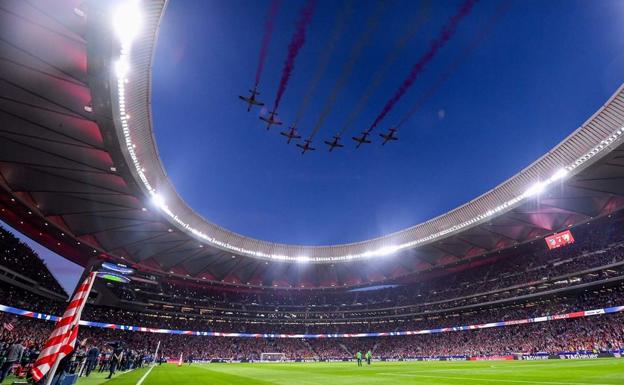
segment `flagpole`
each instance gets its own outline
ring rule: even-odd
[[[47,374],[46,379],[43,385],[51,385],[61,360],[58,353],[50,370]],[[84,272],[82,276],[81,276],[72,296],[70,299],[71,300],[78,291],[79,287],[81,286],[84,281],[83,277],[89,277],[97,263],[92,262]],[[86,304],[92,288],[95,281],[95,277],[91,280],[86,293],[84,305]],[[77,317],[78,321],[80,320],[82,312],[84,306],[78,311]]]
[[[60,359],[56,359],[53,365],[48,373],[48,375],[46,378],[45,385],[49,385],[51,384],[55,374],[57,370],[60,363]]]
[[[157,358],[161,342],[160,339],[157,344],[156,350],[155,351],[154,358],[152,364],[155,365],[156,363]]]

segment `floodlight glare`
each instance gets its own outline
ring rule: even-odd
[[[128,1],[120,5],[113,14],[113,25],[115,32],[122,43],[128,43],[131,41],[137,36],[141,26],[141,14],[138,5],[138,1],[134,0],[135,1]]]
[[[163,197],[157,193],[154,193],[152,197],[152,201],[155,206],[161,209],[166,206],[166,205],[165,201]]]
[[[385,256],[393,254],[399,250],[399,247],[395,246],[385,246],[387,247],[383,247],[375,251],[374,253],[379,256]]]
[[[557,171],[553,175],[551,178],[552,181],[555,181],[560,180],[564,178],[568,175],[569,171],[567,169],[563,168],[562,168]]]
[[[128,61],[123,58],[121,58],[115,62],[115,70],[118,78],[124,78],[128,72],[130,67]]]
[[[530,197],[535,196],[540,194],[544,191],[545,187],[545,183],[541,182],[537,182],[525,191],[524,196],[526,197]]]

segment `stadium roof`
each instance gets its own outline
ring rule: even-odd
[[[386,236],[352,244],[308,246],[271,243],[235,234],[199,216],[180,198],[161,165],[151,125],[151,65],[159,24],[167,2],[160,0],[141,1],[138,6],[115,9],[109,4],[67,0],[32,3],[12,0],[0,6],[0,61],[0,128],[0,178],[2,219],[74,261],[86,264],[89,255],[124,260],[146,270],[226,283],[287,287],[325,287],[362,284],[403,276],[437,266],[450,264],[535,239],[620,209],[624,204],[624,163],[622,141],[624,118],[624,90],[623,86],[589,119],[560,144],[519,173],[474,200],[429,221]],[[122,22],[111,28],[111,13],[118,11]],[[338,263],[365,258],[365,264]]]

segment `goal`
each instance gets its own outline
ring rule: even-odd
[[[260,358],[261,362],[278,362],[285,361],[285,354],[283,353],[261,353],[261,354]]]

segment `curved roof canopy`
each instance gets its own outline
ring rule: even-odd
[[[150,104],[151,65],[159,24],[167,2],[162,0],[120,1],[114,6],[96,1],[25,2],[8,0],[0,8],[0,31],[0,119],[2,123],[0,133],[0,186],[4,192],[1,217],[28,234],[76,261],[86,263],[85,253],[129,261],[143,269],[228,283],[286,287],[325,287],[362,284],[402,276],[506,248],[612,212],[623,206],[624,185],[619,181],[624,175],[621,140],[624,129],[624,88],[620,89],[576,131],[537,161],[489,192],[439,217],[386,236],[352,244],[311,246],[271,243],[235,234],[199,216],[179,197],[161,165],[152,130]],[[366,258],[366,264],[335,263]],[[118,12],[113,29],[110,22],[113,12]]]

